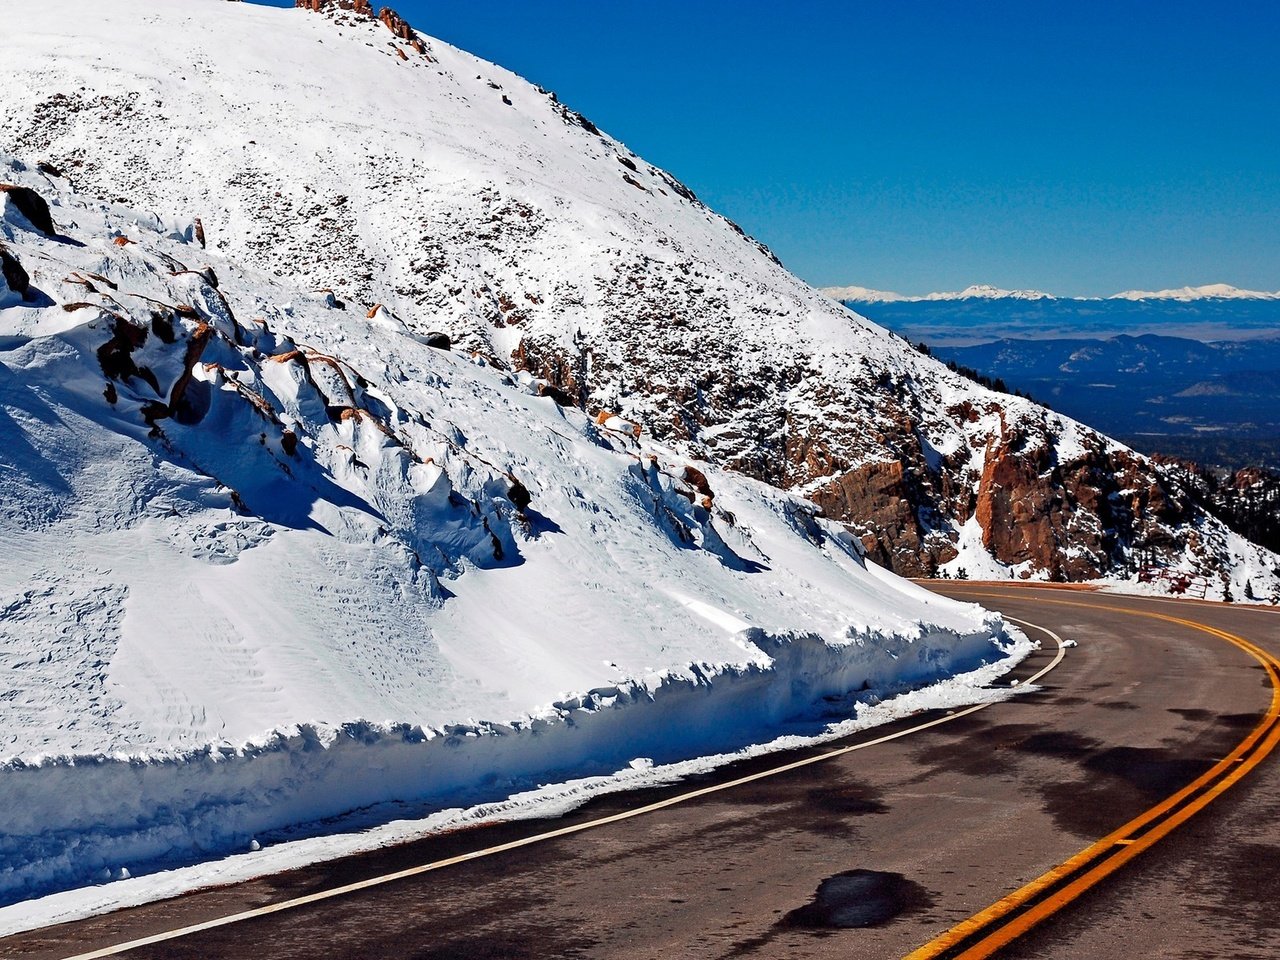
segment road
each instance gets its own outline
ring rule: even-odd
[[[1266,610],[1013,586],[952,583],[932,586],[1038,624],[1078,643],[1033,692],[907,735],[644,813],[349,893],[126,951],[129,958],[560,958],[867,958],[918,957],[985,956],[1007,935],[1000,957],[1274,958],[1280,938],[1280,835],[1280,753],[1265,758],[1266,734],[1280,735],[1272,677],[1258,657],[1190,620],[1280,654],[1280,614]],[[555,830],[564,830],[825,753],[830,745],[745,763],[673,787],[602,798],[559,820],[470,830],[0,941],[0,957],[65,958]],[[1024,887],[1090,849],[1079,868],[1036,893]],[[969,954],[937,942],[966,921],[976,929]],[[1044,649],[1017,670],[1022,679],[1047,666],[1057,645],[1045,637]],[[887,728],[892,733],[942,717],[928,714]],[[1025,933],[1018,928],[1034,910],[1049,916]],[[1144,814],[1147,818],[1094,849],[1096,842]],[[1199,777],[1205,784],[1179,801],[1176,794]],[[992,907],[1022,888],[1024,903]],[[862,742],[883,737],[882,728],[860,736]]]

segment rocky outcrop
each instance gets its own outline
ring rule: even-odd
[[[19,260],[4,245],[0,243],[0,281],[4,282],[0,290],[0,302],[6,298],[6,290],[24,302],[28,297],[30,288],[30,281],[29,276]]]
[[[329,9],[350,11],[368,17],[373,17],[373,11],[368,0],[295,0],[295,7],[310,10],[314,12],[321,12]]]
[[[885,566],[896,568],[906,567],[919,576],[926,572],[921,561],[923,534],[906,491],[904,464],[899,461],[877,461],[848,471],[818,489],[812,496],[827,516],[845,518],[859,531],[862,544],[868,556]]]
[[[0,183],[0,192],[34,228],[49,237],[57,236],[57,232],[48,204],[41,195],[31,188]]]
[[[332,15],[346,12],[362,18],[379,21],[397,38],[429,62],[434,62],[426,44],[407,21],[394,10],[388,7],[381,7],[376,14],[369,0],[295,0],[295,7]],[[403,48],[396,46],[393,52],[404,62],[410,58]]]

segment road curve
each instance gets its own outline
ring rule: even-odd
[[[741,764],[675,787],[602,798],[562,819],[472,830],[0,940],[0,957],[66,958],[502,845],[511,849],[117,954],[133,958],[252,957],[548,958],[553,957],[905,957],[985,956],[998,946],[1002,957],[1273,957],[1280,921],[1271,908],[1280,892],[1280,841],[1269,828],[1280,816],[1280,760],[1262,750],[1280,702],[1265,661],[1280,650],[1280,616],[1271,611],[1018,586],[951,582],[931,586],[1045,626],[1078,643],[1037,691],[908,735],[804,764],[833,745]],[[1106,837],[1124,856],[1093,883],[1067,890],[1102,859],[1062,882],[1051,878]],[[1044,891],[1052,907],[1032,927],[999,904]],[[1046,667],[1056,650],[1050,642],[1017,673],[1023,679]],[[939,718],[926,716],[862,735],[860,744]],[[662,802],[697,790],[699,795],[671,806]],[[1257,656],[1222,635],[1256,644]],[[529,837],[550,831],[561,835],[530,844]],[[991,938],[997,928],[1018,934]]]

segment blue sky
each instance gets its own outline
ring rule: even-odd
[[[644,157],[673,171],[714,206],[770,245],[793,271],[817,285],[851,283],[915,293],[983,282],[1083,295],[1214,282],[1280,290],[1280,6],[1264,2],[980,2],[757,2],[753,0],[650,0],[642,5],[573,0],[401,0],[394,7],[420,30],[491,59],[551,89]]]

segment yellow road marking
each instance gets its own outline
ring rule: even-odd
[[[888,742],[959,719],[984,709],[1000,700],[977,704],[908,728],[867,741],[842,747],[723,783],[702,788],[636,808],[594,820],[553,830],[490,847],[288,900],[221,917],[65,958],[65,960],[97,960],[158,943],[343,896],[373,887],[435,871],[440,869],[637,817],[708,795],[730,789]],[[1032,685],[1056,667],[1064,659],[1066,647],[1061,637],[1047,628],[1013,617],[1005,617],[1012,621],[1042,631],[1057,643],[1056,655],[1049,664],[1018,685],[1022,688]]]
[[[1075,899],[1150,847],[1222,794],[1262,761],[1280,741],[1280,661],[1248,640],[1196,621],[1132,608],[1041,598],[1039,602],[1113,611],[1182,625],[1228,641],[1258,660],[1267,672],[1272,688],[1271,704],[1264,718],[1232,752],[1192,783],[1061,864],[907,955],[906,960],[976,960],[990,956]],[[1021,599],[1014,594],[976,593],[987,598]]]

